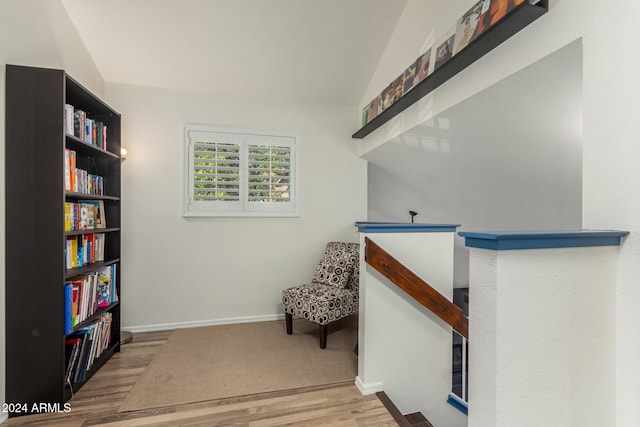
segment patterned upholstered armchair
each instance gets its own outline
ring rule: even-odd
[[[326,348],[328,329],[328,324],[355,313],[358,311],[359,261],[359,243],[329,242],[323,256],[315,271],[311,283],[301,285],[283,290],[282,295],[283,309],[285,316],[287,334],[292,335],[292,321],[294,316],[312,321],[319,324],[320,345],[322,349]]]

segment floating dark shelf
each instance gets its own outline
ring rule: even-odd
[[[431,92],[493,49],[547,12],[548,8],[548,0],[542,0],[535,4],[531,4],[527,1],[516,7],[502,19],[490,27],[467,46],[389,107],[351,136],[352,138],[361,139],[368,135],[399,114],[420,99]]]

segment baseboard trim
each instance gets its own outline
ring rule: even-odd
[[[201,321],[197,321],[170,323],[157,324],[151,325],[129,326],[123,326],[121,330],[126,330],[133,333],[161,331],[177,329],[201,327],[223,325],[245,323],[249,323],[269,321],[284,320],[284,314],[276,314],[274,315],[250,316],[242,317],[215,319]]]
[[[358,388],[362,395],[368,395],[383,391],[383,382],[369,383],[364,383],[361,378],[357,375],[355,382],[356,387]]]
[[[8,418],[8,414],[6,413],[0,413],[0,424],[4,423]]]

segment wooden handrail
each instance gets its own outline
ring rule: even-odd
[[[365,241],[365,261],[396,285],[449,325],[463,337],[468,339],[468,320],[463,311],[431,286],[366,236]]]

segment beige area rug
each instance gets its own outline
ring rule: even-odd
[[[136,383],[119,409],[120,412],[153,408],[269,392],[346,382],[353,382],[357,373],[357,359],[353,352],[357,337],[357,316],[352,316],[330,324],[326,350],[319,349],[318,325],[297,318],[293,324],[293,335],[286,335],[284,320],[280,321],[226,325],[175,330]]]

